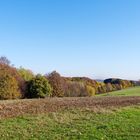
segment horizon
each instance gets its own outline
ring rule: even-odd
[[[0,56],[5,56],[17,67],[23,66],[23,68],[30,69],[35,73],[45,74],[54,70],[58,71],[62,76],[73,77],[77,76],[80,77],[88,77],[94,79],[118,78],[123,79],[136,80],[140,80],[140,66],[139,62],[140,58],[139,51],[140,53],[140,43],[139,39],[140,35],[140,21],[139,17],[140,11],[139,7],[140,1],[136,0],[116,0],[112,1],[108,0],[72,0],[68,1],[62,0],[30,0],[32,1],[24,0],[25,1],[12,0],[14,1],[6,0],[0,2]]]

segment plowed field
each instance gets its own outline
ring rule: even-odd
[[[130,106],[135,105],[140,105],[140,97],[96,97],[92,98],[88,97],[89,98],[85,97],[83,98],[48,98],[44,99],[24,100],[6,101],[1,101],[0,104],[0,118],[4,118],[15,117],[20,116],[26,114],[38,114],[45,113],[54,112],[65,109],[86,108],[92,109],[109,108],[116,107],[114,108]]]

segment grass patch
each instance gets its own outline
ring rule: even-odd
[[[111,111],[110,113],[104,112],[96,113],[92,111],[88,110],[72,109],[74,110],[66,110],[59,112],[46,114],[25,116],[14,118],[0,120],[0,134],[1,140],[10,139],[36,140],[48,140],[60,140],[62,139],[67,140],[80,139],[87,140],[85,139],[98,140],[113,140],[111,139],[120,140],[124,139],[131,140],[136,140],[140,139],[140,107],[128,107],[126,108],[120,109],[116,111]]]
[[[140,96],[140,86],[136,87],[134,87],[130,88],[117,91],[107,93],[98,95],[96,96]]]

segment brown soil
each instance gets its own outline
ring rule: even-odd
[[[94,110],[94,108],[106,108],[119,107],[123,107],[135,105],[140,105],[140,97],[96,97],[92,98],[88,97],[80,98],[48,98],[44,99],[24,100],[6,101],[0,101],[0,118],[6,118],[20,116],[26,114],[37,114],[44,113],[53,112],[65,109],[82,108],[89,108]]]

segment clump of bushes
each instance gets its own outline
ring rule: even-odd
[[[108,92],[119,90],[124,89],[130,87],[136,86],[136,83],[133,81],[119,79],[112,78],[104,80],[104,82],[107,86],[108,90],[109,88]]]
[[[28,85],[28,89],[27,96],[29,98],[44,98],[52,95],[52,88],[48,81],[44,76],[38,75],[37,76],[30,81],[29,81]]]
[[[64,92],[64,96],[67,97],[79,97],[94,96],[95,94],[95,88],[91,86],[87,85],[83,82],[77,81],[66,81],[65,89]]]

